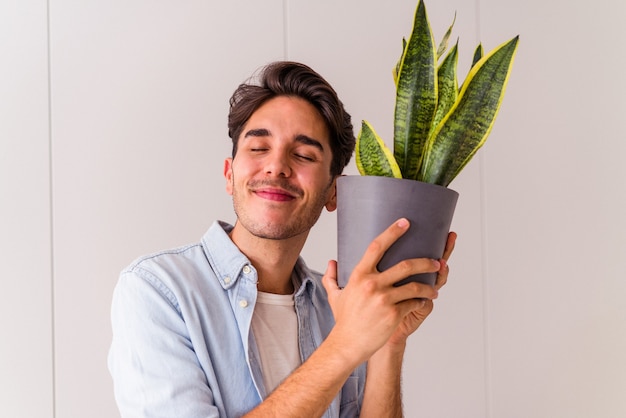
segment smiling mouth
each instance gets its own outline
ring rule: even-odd
[[[263,199],[271,200],[277,202],[289,202],[295,199],[299,196],[302,196],[302,190],[295,186],[289,183],[278,183],[275,181],[253,181],[248,185],[253,193]]]
[[[296,198],[292,194],[286,191],[281,189],[271,188],[262,188],[253,191],[256,195],[264,199],[280,202],[285,202],[294,200]]]

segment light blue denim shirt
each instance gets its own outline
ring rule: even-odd
[[[167,417],[178,418],[239,417],[252,409],[266,397],[258,351],[251,330],[251,321],[257,294],[257,275],[255,269],[229,238],[230,225],[216,221],[204,236],[200,243],[140,258],[122,272],[113,296],[112,311],[113,338],[108,360],[109,369],[113,378],[115,396],[122,417]],[[302,360],[306,360],[327,336],[335,322],[318,273],[310,271],[300,258],[294,268],[295,306],[298,319],[299,346]],[[358,417],[362,403],[365,379],[365,364],[353,372],[323,417]]]

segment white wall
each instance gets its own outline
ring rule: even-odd
[[[0,415],[10,417],[51,417],[53,406],[53,318],[51,275],[50,149],[49,140],[48,69],[46,5],[44,1],[25,2],[15,0],[0,2],[0,118],[0,267],[2,296],[0,308]]]
[[[390,139],[394,98],[390,70],[399,55],[402,37],[409,34],[415,1],[302,0],[167,1],[3,0],[0,4],[0,257],[4,295],[0,310],[0,403],[3,417],[117,417],[105,358],[110,340],[109,311],[111,293],[119,271],[139,254],[196,241],[215,218],[233,221],[230,202],[223,188],[222,161],[231,152],[226,127],[227,100],[234,88],[261,65],[285,57],[310,64],[334,84],[357,125],[365,117]],[[521,35],[519,51],[502,111],[486,146],[452,186],[461,196],[453,224],[460,237],[452,264],[452,274],[432,316],[410,342],[405,363],[404,392],[407,417],[621,417],[626,415],[626,312],[624,279],[626,243],[624,167],[620,160],[626,152],[626,128],[623,123],[626,57],[620,48],[626,32],[621,22],[626,6],[612,0],[582,1],[447,0],[426,2],[436,37],[441,37],[457,11],[454,37],[460,36],[460,73],[465,75],[474,46],[480,39],[488,50],[517,34]],[[327,259],[335,257],[335,216],[327,213],[314,230],[304,253],[310,264],[322,269]]]
[[[626,167],[622,161],[626,151],[626,128],[624,124],[626,84],[623,74],[626,64],[623,43],[626,31],[621,19],[626,13],[626,3],[604,0],[591,3],[529,0],[524,2],[481,0],[482,33],[485,39],[503,36],[513,29],[523,36],[506,107],[494,131],[495,139],[486,150],[484,172],[487,285],[485,295],[489,302],[488,329],[491,401],[493,417],[626,417],[626,303],[626,218]]]

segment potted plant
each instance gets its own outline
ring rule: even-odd
[[[419,0],[416,10],[412,32],[408,41],[403,40],[402,56],[393,71],[396,88],[393,152],[389,149],[367,121],[363,121],[356,143],[356,164],[361,176],[344,176],[338,179],[338,278],[340,287],[346,286],[349,275],[362,256],[369,242],[401,216],[411,220],[411,229],[389,249],[379,264],[381,271],[406,258],[427,257],[438,259],[442,255],[459,193],[447,187],[484,143],[490,132],[499,109],[509,77],[518,42],[518,35],[485,55],[481,44],[476,48],[471,68],[460,89],[457,78],[458,40],[443,59],[454,22],[436,47],[423,0]],[[433,284],[437,274],[424,274],[405,279]]]

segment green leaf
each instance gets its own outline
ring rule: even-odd
[[[472,64],[472,67],[474,67],[479,60],[483,57],[484,53],[482,43],[479,43],[474,52]]]
[[[403,46],[402,49],[402,54],[396,65],[392,70],[394,83],[395,84],[397,85],[398,78],[398,74],[400,69],[401,61],[402,63],[402,58],[406,49],[406,47],[407,43],[405,38],[403,38],[402,41]]]
[[[456,101],[458,96],[457,66],[458,60],[458,40],[438,68],[438,98],[437,107],[431,130],[431,132],[435,129],[438,124],[446,115]]]
[[[392,153],[382,140],[376,133],[373,128],[367,121],[363,121],[361,130],[357,137],[355,150],[357,167],[361,175],[382,176],[400,178],[402,177],[399,166],[395,160]]]
[[[403,178],[416,179],[423,157],[423,152],[431,126],[435,111],[437,99],[436,64],[436,54],[434,40],[427,16],[423,0],[419,1],[416,11],[412,33],[405,49],[399,71],[394,119],[394,154],[402,173]]]
[[[454,18],[452,23],[446,32],[437,50],[437,61],[444,54],[447,48],[449,38],[451,34],[454,24],[456,20],[456,11],[454,17]]]
[[[474,52],[472,64],[470,68],[470,69],[474,67],[477,63],[483,56],[484,54],[483,47],[481,43],[479,43]]]
[[[491,53],[477,62],[468,75],[456,103],[447,115],[436,128],[428,144],[425,161],[419,179],[426,182],[447,186],[456,176],[484,143],[492,128],[504,94],[517,48],[519,36],[516,37],[494,49]]]

